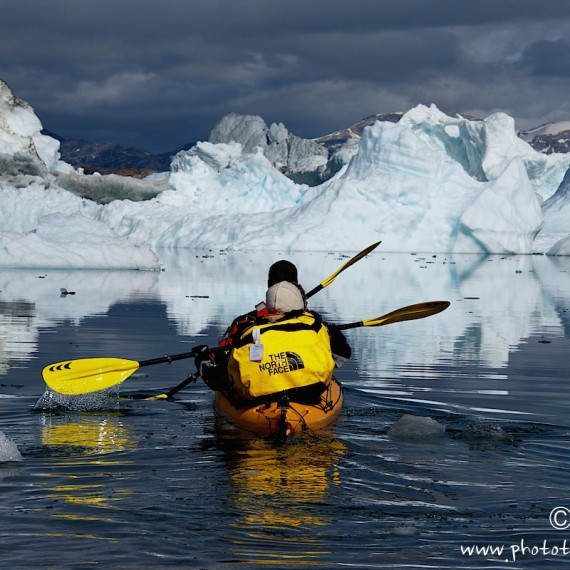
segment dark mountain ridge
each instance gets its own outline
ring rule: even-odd
[[[102,174],[113,173],[132,175],[144,175],[154,172],[169,171],[172,156],[181,151],[191,148],[196,143],[190,143],[172,151],[159,154],[154,154],[144,150],[109,142],[100,143],[87,141],[79,139],[66,139],[48,130],[43,130],[42,133],[56,139],[60,142],[60,149],[61,159],[77,168],[83,168],[87,174],[98,172]]]

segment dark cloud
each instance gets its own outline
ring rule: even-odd
[[[345,127],[365,116],[380,112],[404,111],[419,103],[434,103],[447,112],[485,115],[501,109],[527,125],[570,118],[569,72],[570,2],[566,0],[482,0],[475,2],[452,0],[356,0],[351,3],[338,0],[242,0],[231,2],[224,0],[91,0],[3,0],[0,28],[0,75],[20,97],[30,102],[46,128],[66,137],[114,141],[156,151],[170,150],[181,144],[206,137],[216,121],[229,112],[258,114],[268,122],[280,121],[298,135],[312,137]]]
[[[532,75],[545,77],[549,76],[553,77],[570,78],[570,42],[565,40],[549,41],[551,40],[542,40],[534,43],[527,47],[524,51],[520,63],[521,67],[528,70]]]

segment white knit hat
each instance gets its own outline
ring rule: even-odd
[[[302,294],[297,286],[287,281],[282,281],[272,286],[267,290],[266,299],[266,305],[271,312],[286,313],[295,310],[304,310],[304,302]]]

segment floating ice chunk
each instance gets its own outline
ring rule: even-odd
[[[18,462],[23,460],[23,458],[15,443],[10,439],[2,432],[0,430],[0,463],[9,462]]]
[[[413,416],[405,413],[398,421],[389,428],[388,434],[393,437],[409,439],[427,439],[444,436],[445,431],[445,427],[435,420],[429,417]]]

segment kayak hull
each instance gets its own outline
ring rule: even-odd
[[[214,405],[218,414],[236,426],[261,436],[275,436],[292,437],[321,430],[329,426],[337,419],[341,412],[343,401],[342,389],[340,383],[334,378],[326,390],[321,394],[320,401],[315,404],[309,404],[279,399],[279,400],[257,403],[251,406],[236,408],[224,394],[216,391]]]

